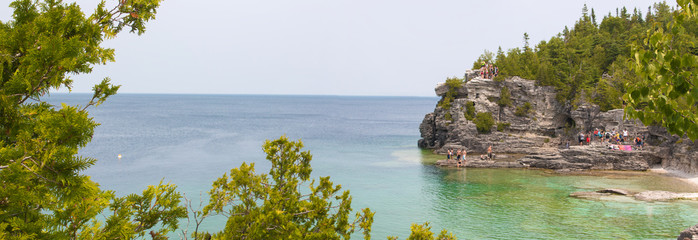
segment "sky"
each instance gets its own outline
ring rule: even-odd
[[[461,76],[485,50],[495,52],[500,45],[504,50],[523,46],[523,33],[529,33],[531,45],[549,39],[580,18],[584,4],[594,9],[598,20],[619,7],[638,8],[645,15],[648,7],[658,1],[644,0],[532,0],[528,1],[512,0],[473,1],[467,0],[293,0],[201,0],[197,1],[164,0],[155,19],[147,23],[147,32],[140,36],[123,31],[117,38],[105,41],[103,45],[116,49],[116,62],[96,66],[91,74],[75,76],[73,92],[90,92],[92,86],[109,76],[115,84],[121,85],[121,93],[323,95],[380,96],[435,96],[434,87],[448,77]],[[78,0],[84,12],[91,13],[96,6],[97,0]],[[0,10],[0,21],[5,22],[11,19],[12,9],[5,4]],[[106,6],[115,6],[116,0],[109,0]]]

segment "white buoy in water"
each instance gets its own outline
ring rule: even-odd
[[[117,154],[119,155],[117,156],[119,160],[123,157],[122,156],[121,154]]]

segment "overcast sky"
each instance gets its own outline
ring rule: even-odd
[[[579,19],[584,4],[594,9],[599,19],[623,5],[631,11],[637,7],[645,15],[648,7],[657,1],[645,0],[622,1],[616,0],[549,0],[541,1],[497,0],[493,1],[443,0],[418,1],[412,0],[203,0],[196,1],[165,0],[160,8],[156,19],[148,23],[146,33],[141,36],[123,33],[115,39],[107,41],[105,45],[116,49],[116,62],[96,67],[92,74],[76,77],[73,92],[90,92],[92,86],[106,76],[112,77],[114,83],[122,85],[120,93],[264,94],[359,95],[398,96],[434,96],[434,86],[451,76],[462,76],[464,72],[484,50],[496,51],[498,46],[506,49],[523,46],[523,32],[529,33],[531,45],[548,39]],[[97,0],[78,1],[86,12],[92,13]],[[4,22],[10,19],[12,10],[5,4],[0,12],[0,19]],[[112,7],[116,1],[107,1]]]

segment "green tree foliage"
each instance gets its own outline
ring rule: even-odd
[[[533,112],[532,104],[531,106],[530,102],[525,102],[524,105],[520,106],[517,107],[514,114],[517,116],[521,117],[525,117],[529,114]]]
[[[125,29],[138,34],[144,33],[146,21],[153,20],[161,0],[119,0],[116,6],[108,7],[102,1],[91,15],[86,16],[77,5],[55,0],[34,1],[28,0],[16,0],[9,5],[14,9],[13,20],[0,24],[0,239],[132,239],[136,238],[167,239],[167,234],[178,227],[178,220],[187,216],[186,209],[181,202],[182,197],[171,183],[150,186],[141,193],[119,197],[112,191],[105,191],[81,172],[95,164],[96,159],[78,156],[78,150],[90,141],[97,125],[89,115],[86,109],[100,104],[116,93],[119,87],[110,84],[108,77],[93,88],[93,98],[82,106],[53,106],[41,99],[51,91],[64,87],[70,89],[72,85],[71,75],[90,73],[94,65],[114,61],[114,50],[100,46],[105,39],[112,38]],[[265,143],[264,149],[273,165],[269,175],[254,175],[254,165],[245,164],[214,182],[211,201],[203,210],[192,212],[198,224],[211,213],[229,214],[226,228],[215,235],[226,239],[248,237],[254,239],[345,239],[358,228],[369,239],[373,213],[366,209],[356,214],[356,220],[349,222],[351,198],[348,191],[340,192],[341,187],[330,182],[328,176],[312,181],[304,191],[301,187],[309,180],[311,155],[307,152],[299,152],[303,144],[282,139]],[[208,235],[196,232],[193,237],[202,238]],[[455,85],[456,80],[451,80],[448,86]]]
[[[538,85],[555,87],[557,91],[557,100],[574,106],[583,100],[596,103],[606,110],[623,106],[621,96],[626,93],[624,85],[637,80],[637,76],[628,66],[632,43],[641,43],[641,34],[659,25],[663,26],[672,21],[672,9],[665,3],[659,3],[651,7],[646,16],[642,17],[642,12],[636,9],[631,12],[626,9],[620,9],[614,16],[610,13],[603,17],[599,25],[594,9],[589,10],[585,5],[582,11],[582,15],[571,28],[566,28],[560,33],[546,41],[542,41],[530,48],[528,34],[524,34],[524,48],[514,48],[504,52],[501,48],[497,51],[495,63],[500,69],[499,79],[516,76],[536,80]],[[682,23],[686,31],[694,36],[698,29],[696,21]],[[610,77],[603,78],[604,74]]]
[[[451,77],[446,79],[445,84],[447,85],[448,89],[445,95],[437,105],[442,108],[448,111],[451,107],[452,102],[455,100],[457,93],[457,89],[461,87],[461,86],[464,82],[464,79],[455,77]]]
[[[698,58],[695,44],[698,26],[698,2],[687,0],[677,0],[680,9],[671,16],[665,12],[660,12],[651,16],[655,19],[654,27],[645,31],[642,42],[633,45],[634,61],[633,68],[639,77],[637,82],[627,85],[627,92],[623,97],[628,104],[625,110],[627,116],[638,119],[645,124],[659,124],[665,127],[670,133],[682,136],[686,135],[692,140],[698,139],[698,76]]]
[[[511,123],[505,122],[498,122],[497,125],[497,131],[501,132],[502,131],[503,131],[511,125]]]
[[[467,120],[472,121],[476,116],[475,103],[472,101],[468,101],[466,104],[465,108],[465,112],[464,115]]]
[[[431,228],[428,222],[423,223],[425,224],[411,224],[411,233],[406,240],[456,240],[457,238],[446,230],[444,228],[435,238],[433,232],[431,232]],[[397,237],[391,236],[387,238],[390,240],[397,240]]]
[[[601,111],[607,111],[613,109],[623,108],[622,101],[618,101],[626,91],[625,86],[638,81],[637,76],[633,70],[628,66],[630,66],[628,58],[622,56],[618,56],[618,60],[612,63],[606,75],[599,80],[595,87],[595,91],[588,91],[589,97],[592,102],[600,106]]]
[[[479,112],[481,113],[477,113],[476,118],[475,116],[474,122],[479,133],[488,133],[492,130],[491,129],[495,122],[490,112]]]
[[[235,168],[215,181],[210,192],[210,201],[200,214],[204,216],[212,213],[225,215],[229,218],[223,231],[213,234],[215,239],[348,239],[357,228],[363,230],[365,239],[370,239],[370,232],[374,213],[367,208],[357,213],[354,221],[349,220],[352,199],[348,190],[340,192],[342,186],[333,184],[328,177],[320,177],[318,181],[313,180],[308,183],[312,169],[310,165],[312,155],[307,151],[301,151],[303,145],[300,141],[290,141],[283,136],[277,140],[264,142],[263,149],[272,165],[269,174],[256,174],[254,164],[243,163],[239,168]],[[195,232],[194,236],[201,236]]]
[[[473,69],[479,69],[486,63],[492,63],[494,59],[494,54],[491,52],[487,50],[484,50],[483,54],[481,54],[478,58],[473,64]]]
[[[180,206],[180,195],[170,183],[151,186],[140,195],[133,194],[125,197],[116,197],[113,192],[99,189],[98,185],[81,172],[94,164],[96,159],[77,156],[78,150],[90,141],[97,123],[90,118],[86,109],[91,106],[100,104],[120,88],[110,84],[108,78],[95,86],[92,100],[82,106],[53,106],[41,100],[49,91],[63,87],[70,89],[72,82],[71,76],[91,72],[93,65],[114,61],[114,50],[100,46],[104,39],[114,37],[124,28],[141,35],[145,30],[145,22],[154,18],[160,0],[118,1],[117,5],[109,8],[102,1],[91,15],[85,16],[77,4],[68,4],[54,0],[37,1],[17,0],[9,4],[14,10],[12,20],[0,24],[0,184],[0,237],[11,239],[127,239],[149,235],[154,239],[161,239],[177,226],[177,219],[186,216],[186,210]],[[104,223],[97,216],[108,207],[112,213]]]
[[[501,88],[500,97],[497,103],[500,107],[506,107],[512,105],[511,94],[508,88],[508,87],[505,86]]]
[[[511,95],[510,91],[509,91],[508,87],[504,86],[501,90],[500,92],[500,96],[497,102],[497,103],[499,107],[498,116],[498,120],[500,120],[504,108],[511,105],[512,104]]]

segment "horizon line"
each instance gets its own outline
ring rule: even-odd
[[[233,96],[306,96],[329,97],[412,97],[435,98],[440,97],[436,95],[432,96],[404,95],[353,95],[331,94],[285,94],[263,93],[152,93],[132,92],[116,93],[115,95],[125,95],[123,94],[132,95],[217,95],[222,96],[226,95]],[[93,94],[93,92],[56,92],[47,94],[50,97],[51,94],[59,94],[63,95],[74,94]]]

